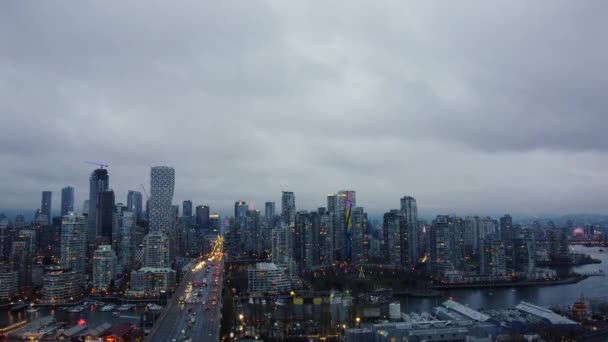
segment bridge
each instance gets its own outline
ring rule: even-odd
[[[220,325],[223,272],[223,246],[224,240],[222,236],[218,236],[210,253],[196,264],[183,278],[166,307],[161,312],[160,316],[145,341],[219,341],[219,331]]]

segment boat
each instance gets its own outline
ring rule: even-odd
[[[152,311],[158,311],[162,309],[162,307],[158,305],[152,303],[148,303],[150,304],[147,304],[147,308]]]
[[[22,303],[23,304],[18,304],[12,307],[9,311],[12,312],[18,312],[26,309],[27,307],[27,305]]]
[[[249,300],[249,304],[254,304],[254,301],[252,297],[250,297]]]
[[[276,300],[275,305],[282,306],[286,305],[286,301],[282,298],[280,298]]]
[[[604,249],[603,248],[599,248],[598,251],[599,252],[604,252]]]
[[[85,309],[84,308],[83,306],[75,306],[70,308],[69,307],[68,312],[75,313],[81,312]]]
[[[29,308],[25,311],[29,313],[34,313],[38,311],[38,309],[33,305],[35,304],[31,303]]]
[[[111,314],[115,317],[119,317],[121,315],[120,312],[116,311],[115,311]]]
[[[132,304],[124,304],[119,307],[118,306],[118,311],[126,311],[130,310],[135,306]]]
[[[108,304],[104,306],[100,309],[100,311],[105,312],[113,311],[116,307],[117,306],[112,304]]]
[[[261,302],[262,305],[266,305],[267,304],[265,299],[262,299]]]

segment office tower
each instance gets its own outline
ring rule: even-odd
[[[85,269],[85,257],[87,233],[87,222],[85,217],[72,213],[63,217],[61,232],[61,266],[65,268],[69,268],[80,275],[84,275]]]
[[[87,228],[87,241],[96,240],[98,230],[97,225],[98,203],[99,193],[109,190],[109,177],[107,169],[100,168],[93,171],[90,177],[90,185],[89,200],[88,215],[87,219],[88,223]]]
[[[61,215],[62,217],[66,215],[70,212],[74,212],[74,188],[69,186],[63,188],[61,194]]]
[[[404,256],[407,254],[402,252],[403,239],[402,226],[403,214],[398,210],[392,210],[384,214],[383,221],[383,232],[384,242],[385,258],[387,265],[394,267],[401,267],[404,263]]]
[[[480,251],[479,255],[480,273],[483,276],[507,276],[506,267],[505,248],[504,243],[497,234],[490,234],[480,241]]]
[[[342,244],[339,246],[341,253],[342,260],[351,260],[352,256],[352,234],[351,230],[352,226],[352,216],[351,218],[352,211],[356,206],[356,192],[351,190],[342,190],[338,192],[338,216],[337,220],[338,220],[340,239]]]
[[[89,213],[90,202],[89,199],[83,201],[82,213],[83,215],[88,217]]]
[[[175,177],[175,172],[172,167],[162,166],[151,167],[150,188],[150,211],[148,214],[150,222],[150,231],[161,231],[168,233],[175,223],[172,210],[172,203],[174,191]]]
[[[530,278],[534,276],[535,272],[536,264],[534,239],[533,238],[532,233],[527,230],[525,232],[513,240],[512,261],[512,267],[510,272],[515,274],[522,278]]]
[[[52,192],[50,191],[43,191],[42,193],[41,208],[41,213],[45,215],[46,215],[48,222],[47,220],[47,225],[50,225],[51,221],[52,198]]]
[[[479,238],[480,240],[485,238],[489,235],[493,234],[498,233],[498,224],[496,220],[494,220],[490,217],[486,217],[480,221],[479,234]]]
[[[269,220],[275,215],[275,202],[265,202],[265,217],[268,221]]]
[[[328,194],[327,197],[327,211],[333,213],[337,213],[338,200],[338,196],[334,194]]]
[[[236,202],[235,201],[234,210],[234,217],[237,221],[246,217],[247,212],[249,208],[246,202],[240,200]]]
[[[245,222],[245,228],[243,234],[245,238],[244,241],[245,251],[252,251],[257,253],[261,253],[263,249],[262,229],[261,222],[261,214],[259,210],[249,210],[246,217]]]
[[[362,207],[355,207],[352,213],[352,226],[351,230],[352,252],[352,263],[358,265],[366,264],[368,261],[368,249],[369,245],[368,234],[368,220],[367,215]]]
[[[401,213],[402,211],[406,231],[407,247],[408,258],[409,266],[414,266],[417,264],[422,248],[421,249],[422,240],[418,225],[417,208],[416,200],[410,196],[405,196],[400,200],[401,204]]]
[[[144,237],[144,263],[143,261],[144,267],[162,268],[166,268],[170,267],[169,240],[166,234],[158,230],[153,230]]]
[[[512,240],[514,237],[513,230],[512,217],[508,214],[500,218],[500,235],[502,240],[508,243],[508,241]]]
[[[112,236],[114,229],[114,215],[115,199],[114,192],[111,190],[99,192],[98,196],[97,207],[97,237],[102,239],[105,243],[109,244],[112,242],[113,236]]]
[[[188,200],[184,200],[186,201],[183,201],[182,212],[182,217],[191,217],[193,213],[192,201]]]
[[[217,234],[221,234],[220,228],[221,222],[221,218],[220,214],[216,213],[214,213],[209,215],[209,228],[212,232]]]
[[[129,190],[127,197],[127,206],[128,210],[132,212],[135,223],[143,221],[143,207],[142,196],[141,192]]]
[[[282,214],[283,222],[289,227],[294,227],[295,225],[296,206],[295,203],[295,196],[293,192],[283,191],[282,194]]]
[[[116,254],[110,245],[101,245],[94,251],[93,262],[93,272],[92,276],[93,284],[93,288],[99,291],[106,291],[112,281],[116,276],[115,272],[116,268],[117,260]]]
[[[134,254],[135,246],[134,231],[135,221],[134,214],[130,211],[124,211],[122,217],[120,247],[118,254],[117,252],[118,262],[121,266],[123,270],[129,271],[132,269]]]
[[[195,221],[197,226],[202,229],[207,229],[209,225],[210,211],[210,207],[205,205],[198,205],[195,210],[196,214],[196,221]],[[247,208],[247,205],[245,204],[244,208]],[[246,212],[245,210],[245,214],[246,216]]]
[[[477,253],[479,249],[480,233],[480,220],[478,216],[466,216],[464,223],[464,235],[465,255],[470,256]]]
[[[325,267],[333,265],[334,259],[334,213],[328,211],[324,208],[318,208],[319,220],[319,260],[320,266],[325,266]]]
[[[299,211],[296,215],[296,219],[293,237],[293,258],[296,264],[301,271],[308,271],[319,265],[319,250],[318,246],[319,242],[319,216],[317,212]]]

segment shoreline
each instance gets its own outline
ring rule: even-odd
[[[441,290],[448,289],[460,289],[483,288],[492,288],[515,287],[552,286],[559,285],[574,284],[586,279],[590,276],[587,275],[578,275],[565,278],[547,281],[537,281],[539,280],[531,281],[505,282],[495,283],[470,283],[448,284],[429,285],[431,289]]]

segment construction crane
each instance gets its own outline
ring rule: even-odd
[[[100,167],[102,170],[105,166],[106,169],[109,165],[104,163],[103,161],[99,162],[97,162],[85,161],[85,163],[96,165]]]
[[[143,184],[140,184],[141,187],[143,191],[146,196],[146,199],[150,198],[149,197],[149,196]]]

